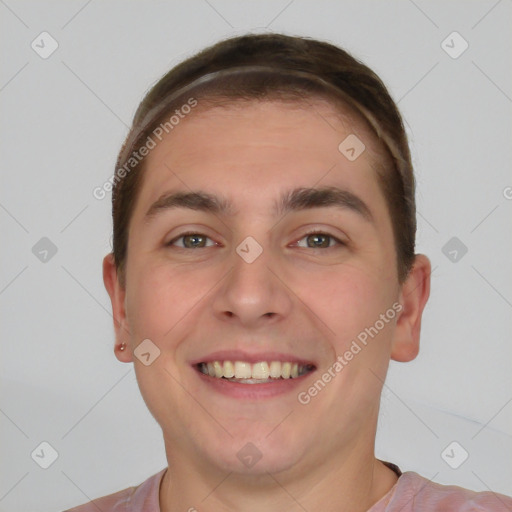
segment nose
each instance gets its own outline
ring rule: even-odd
[[[222,320],[237,323],[241,326],[253,329],[266,325],[270,322],[278,322],[289,315],[292,307],[292,293],[280,275],[278,262],[272,259],[268,250],[264,250],[258,258],[250,263],[246,261],[236,253],[233,256],[233,266],[218,290],[213,303],[214,313],[216,317]]]

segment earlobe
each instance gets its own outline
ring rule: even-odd
[[[132,355],[129,349],[130,333],[128,327],[126,316],[125,301],[126,292],[125,288],[120,285],[117,269],[114,260],[113,253],[108,253],[103,260],[103,281],[110,298],[112,306],[112,312],[115,335],[115,345],[114,352],[118,360],[122,362],[132,362]]]
[[[397,320],[391,354],[391,359],[401,362],[407,362],[412,360],[418,355],[422,315],[430,293],[430,283],[431,265],[429,259],[424,255],[417,253],[413,267],[410,272],[408,277],[402,287],[400,294],[400,302],[403,308]]]

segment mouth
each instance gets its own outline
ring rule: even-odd
[[[215,360],[207,362],[200,362],[194,365],[197,371],[206,376],[226,382],[248,385],[266,384],[277,383],[281,381],[300,379],[312,372],[316,369],[314,365],[308,363],[304,364],[291,361],[260,361],[253,363],[246,361]]]

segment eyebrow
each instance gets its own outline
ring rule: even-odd
[[[335,187],[307,188],[301,187],[285,192],[274,204],[273,212],[277,217],[293,211],[299,211],[314,208],[336,207],[348,210],[358,214],[365,220],[373,223],[374,219],[369,207],[360,197],[349,191]],[[145,222],[149,222],[162,212],[178,208],[183,208],[210,213],[218,215],[233,216],[235,212],[234,205],[226,199],[203,191],[193,191],[191,192],[179,192],[165,193],[150,206],[144,218]]]

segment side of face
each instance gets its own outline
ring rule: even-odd
[[[144,179],[130,224],[125,288],[120,287],[111,255],[104,259],[104,279],[113,303],[117,342],[127,342],[129,349],[115,354],[121,361],[134,363],[141,394],[175,452],[229,471],[257,473],[307,468],[347,451],[356,443],[373,445],[380,395],[390,358],[406,362],[417,355],[421,315],[429,293],[429,261],[420,255],[405,285],[399,286],[391,221],[373,164],[378,155],[370,135],[361,127],[337,116],[331,106],[319,100],[309,106],[268,101],[193,112],[147,156]],[[194,363],[221,351],[252,355],[278,353],[314,364],[314,370],[301,377],[286,391],[270,396],[247,392],[241,397],[221,392],[207,382]],[[349,207],[329,206],[276,212],[274,207],[281,197],[295,188],[338,188],[358,197],[369,208],[369,218]],[[231,211],[223,213],[183,207],[163,209],[148,220],[146,213],[159,198],[168,193],[201,191],[231,203]],[[366,150],[352,162],[337,147],[352,133],[364,142]],[[159,356],[147,366],[132,353],[145,340],[151,340],[150,349]],[[248,468],[238,455],[251,442],[262,456],[258,463]]]

